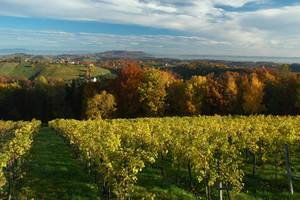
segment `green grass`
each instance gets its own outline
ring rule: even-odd
[[[0,76],[2,75],[12,77],[28,79],[33,79],[40,75],[42,75],[48,78],[60,78],[64,80],[69,80],[78,78],[83,72],[81,72],[85,69],[84,65],[58,64],[49,64],[45,66],[40,64],[36,65],[24,62],[19,64],[18,63],[14,63],[0,62]],[[95,71],[92,76],[99,76],[106,75],[110,74],[110,71],[103,68],[97,67],[96,67]]]
[[[10,76],[14,70],[18,65],[18,63],[14,63],[0,62],[0,74],[3,75]]]
[[[16,63],[14,63],[0,62],[0,75],[8,76],[11,77],[15,77],[20,78],[29,79],[37,74],[42,70],[40,66],[34,66],[28,63],[24,63],[26,62],[20,64]]]
[[[197,198],[192,192],[188,190],[187,180],[183,179],[185,181],[180,181],[175,177],[181,177],[187,175],[185,171],[176,172],[176,170],[171,169],[170,166],[166,165],[166,174],[162,177],[161,172],[157,167],[148,167],[143,170],[139,175],[138,183],[135,188],[135,192],[133,197],[136,199],[142,199],[138,197],[155,197],[155,199],[164,200],[196,200]]]
[[[92,180],[84,168],[74,156],[70,149],[64,142],[62,138],[49,128],[42,128],[39,133],[35,136],[33,146],[22,168],[23,174],[18,183],[17,188],[19,199],[72,199],[76,200],[83,199],[97,199],[97,187],[93,184]]]
[[[163,163],[163,166],[165,173],[162,177],[160,167],[155,165],[146,167],[139,175],[138,183],[136,187],[136,192],[135,196],[139,197],[155,195],[156,199],[184,199],[188,200],[205,199],[205,194],[204,185],[198,183],[194,174],[193,175],[193,185],[194,191],[190,188],[188,174],[186,169],[177,170],[169,161]],[[279,165],[276,176],[274,163],[265,163],[267,164],[257,166],[257,173],[254,178],[252,175],[252,165],[250,164],[246,166],[246,174],[244,180],[245,185],[243,191],[239,193],[231,192],[232,200],[251,200],[258,199],[262,200],[266,199],[279,200],[300,200],[300,180],[293,180],[294,190],[294,196],[290,195],[288,189],[287,178],[285,172],[285,166],[282,162],[280,166]],[[293,175],[299,176],[298,171],[299,173],[300,163],[298,159],[296,159],[297,155],[296,154],[292,156]],[[215,186],[213,189],[213,199],[217,199],[218,192]],[[224,191],[224,200],[228,200],[226,191]]]
[[[40,75],[42,75],[46,77],[55,78],[63,78],[61,79],[68,80],[73,79],[79,76],[80,72],[79,69],[79,67],[71,65],[64,65],[58,64],[56,65],[51,65],[43,70]]]
[[[30,79],[36,76],[42,71],[42,67],[40,66],[31,65],[30,63],[22,63],[18,65],[17,65],[13,71],[11,72],[10,76],[20,77],[28,79]]]
[[[300,199],[300,180],[293,180],[294,192],[295,192],[293,196],[289,194],[287,180],[284,163],[278,169],[277,174],[275,169],[274,164],[268,164],[262,166],[258,167],[257,171],[257,175],[253,177],[250,172],[250,167],[248,173],[245,177],[245,188],[243,193],[237,194],[236,199],[246,200],[255,198],[256,199],[271,199],[275,200]],[[299,167],[300,162],[294,162],[293,167],[294,169]],[[294,172],[293,175],[297,175]]]
[[[51,64],[51,65],[43,69],[40,75],[42,75],[46,77],[57,78],[61,78],[65,80],[68,80],[78,78],[81,73],[82,75],[84,68],[85,70],[85,66],[81,65],[75,65],[67,64],[69,65],[63,64],[65,65],[59,64]],[[94,73],[93,72],[93,76],[98,76],[105,75],[110,73],[109,70],[104,69],[99,67],[96,67],[96,69]]]

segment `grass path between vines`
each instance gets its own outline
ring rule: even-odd
[[[20,199],[77,199],[75,200],[84,199],[97,199],[97,191],[96,187],[84,168],[74,156],[70,148],[65,143],[63,139],[51,129],[43,126],[34,138],[34,143],[22,168],[24,172],[23,177],[18,181],[19,183],[17,187]]]

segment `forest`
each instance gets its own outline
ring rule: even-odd
[[[26,120],[37,119],[46,122],[58,118],[83,119],[152,117],[175,116],[218,115],[251,115],[255,114],[290,115],[296,115],[300,113],[300,76],[295,72],[290,71],[290,66],[284,65],[277,68],[271,67],[231,68],[227,66],[211,67],[191,63],[185,67],[151,67],[140,62],[131,60],[122,62],[121,67],[112,70],[117,76],[101,76],[94,80],[87,74],[84,78],[66,81],[61,79],[38,76],[33,80],[23,79],[17,79],[6,76],[0,77],[0,115],[2,120]]]

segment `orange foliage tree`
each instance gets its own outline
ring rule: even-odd
[[[118,109],[121,116],[128,117],[133,117],[140,114],[141,110],[141,105],[139,101],[138,94],[138,88],[140,85],[143,78],[143,70],[137,62],[129,61],[131,62],[128,61],[122,69],[118,76],[116,84],[118,86],[116,87],[118,102]]]

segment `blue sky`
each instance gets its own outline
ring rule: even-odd
[[[0,0],[0,49],[9,49],[20,48],[44,52],[97,52],[111,50],[142,50],[153,54],[192,55],[240,55],[263,56],[288,56],[295,57],[300,56],[300,0],[290,0],[156,0],[50,0]]]

